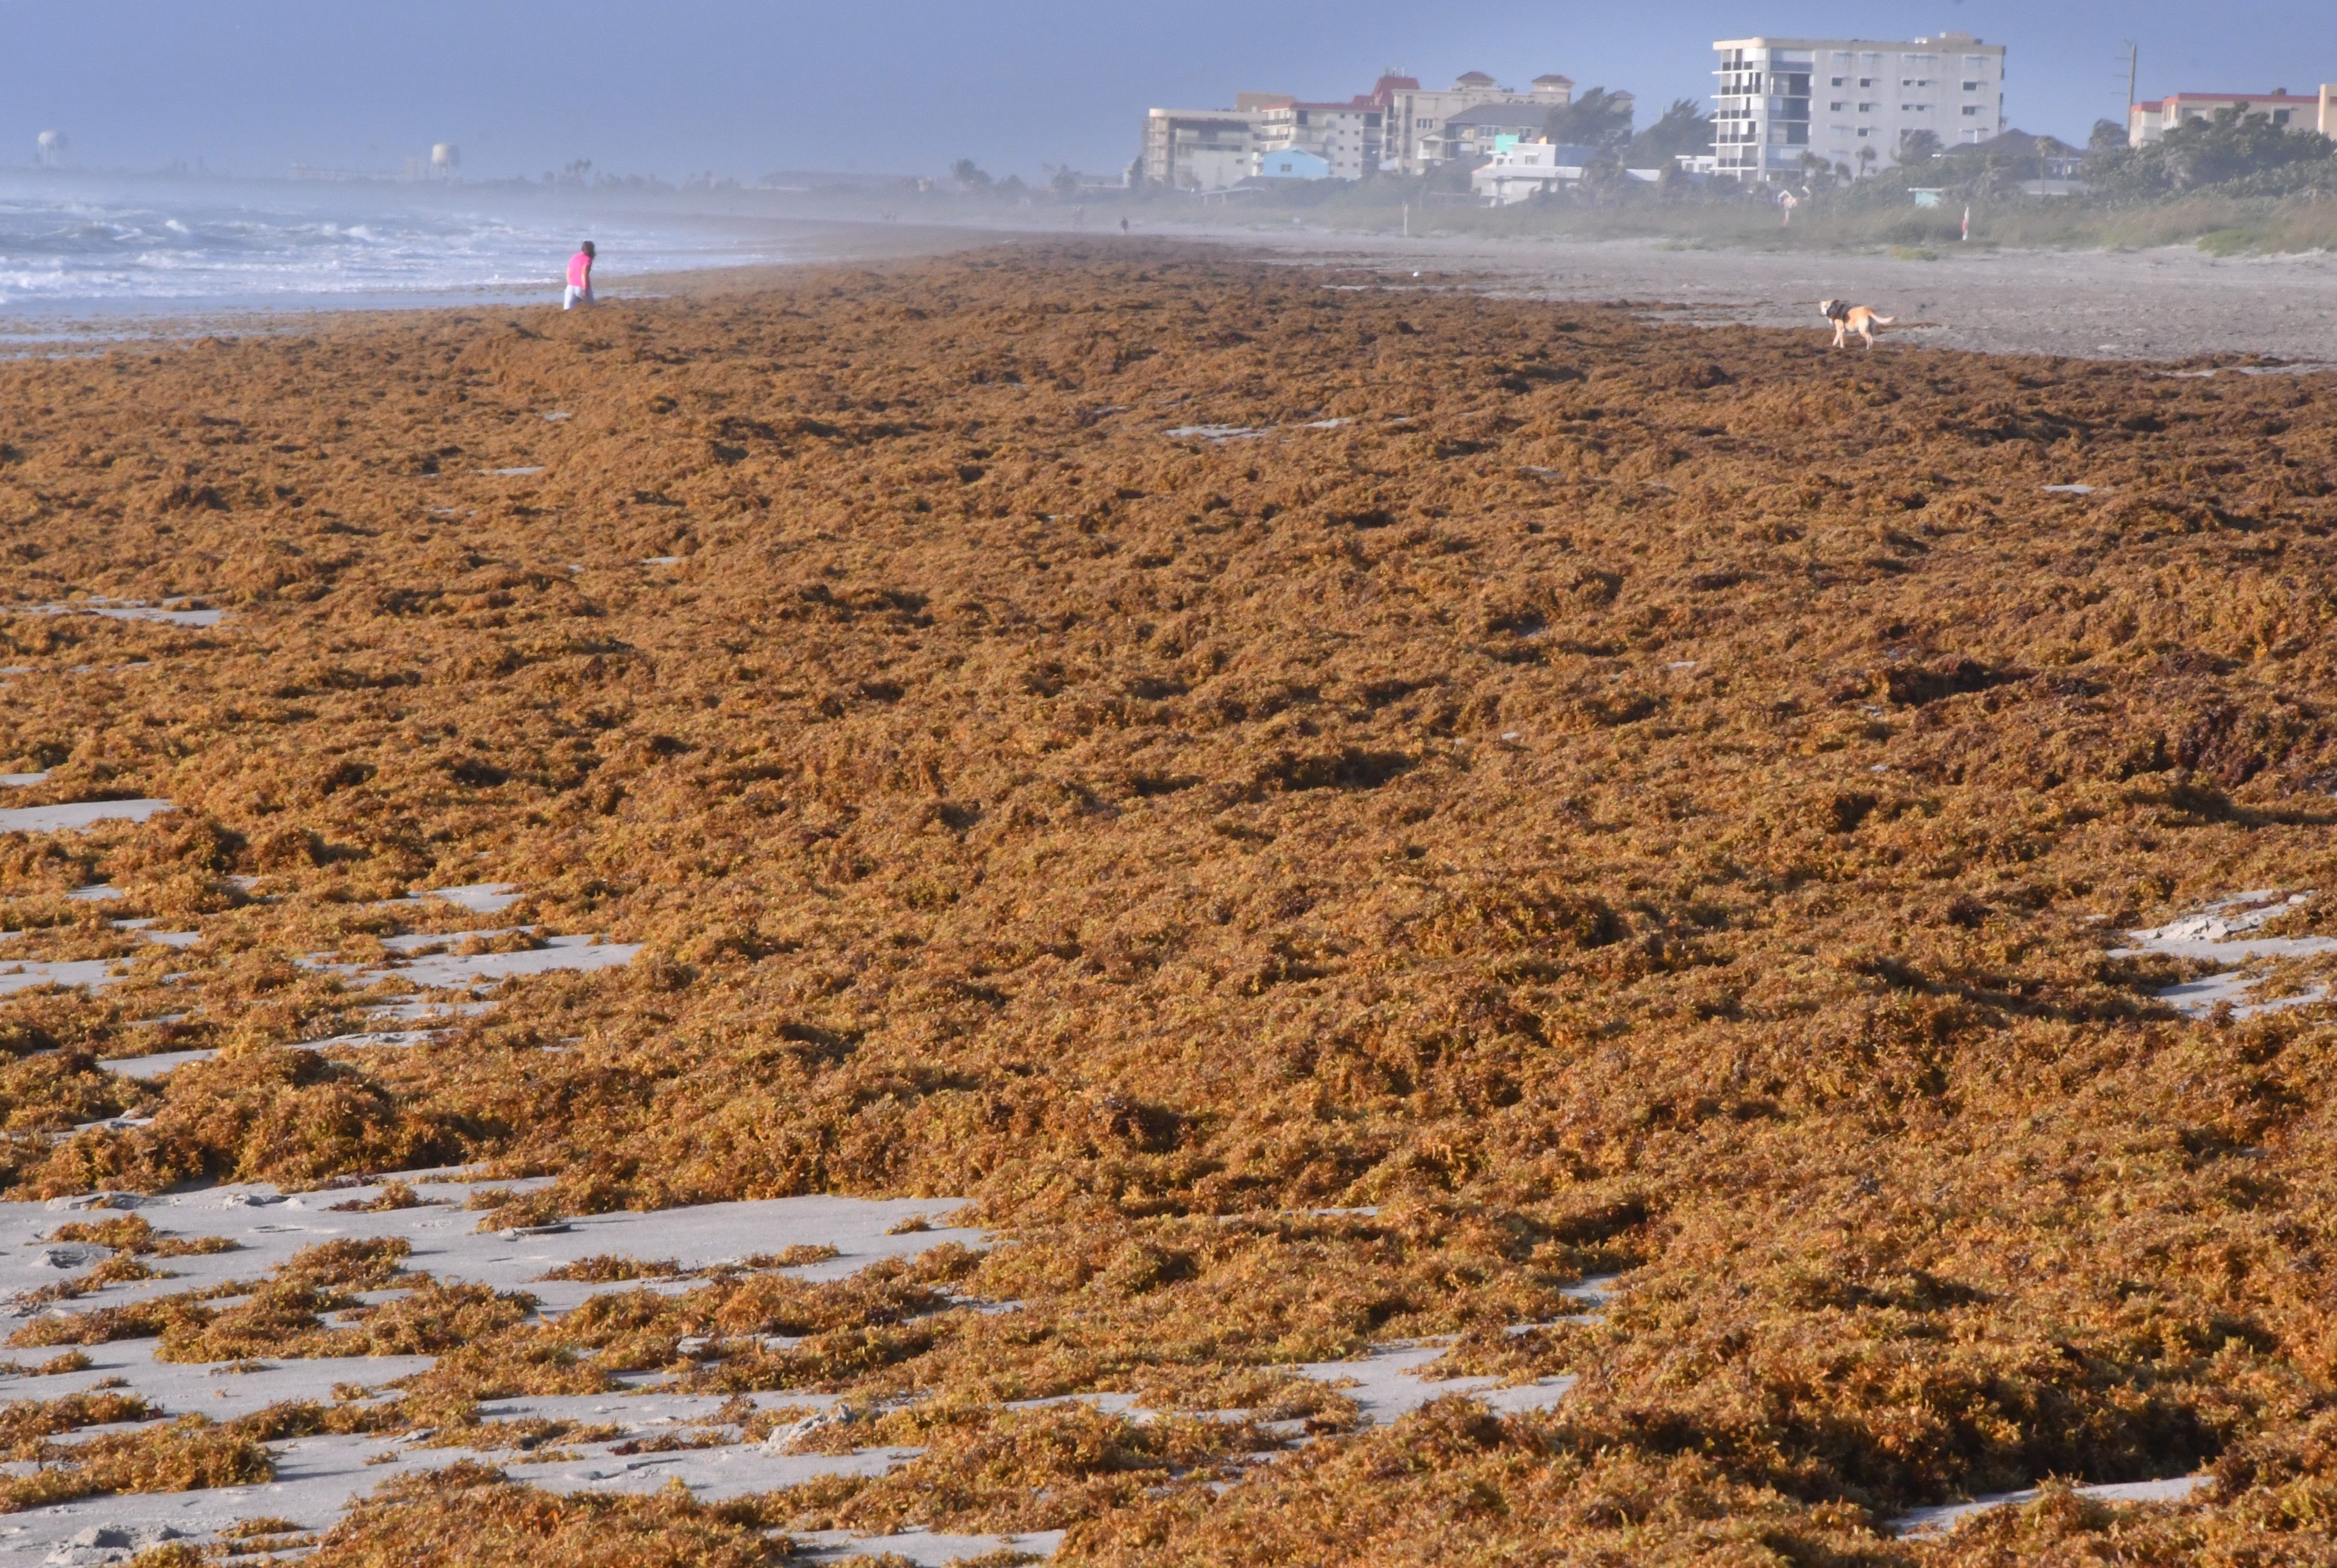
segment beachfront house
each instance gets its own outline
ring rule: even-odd
[[[1860,173],[1893,161],[1911,132],[1930,131],[1947,149],[1983,142],[2002,134],[2005,48],[1961,33],[1902,42],[1757,37],[1717,42],[1716,150],[1717,173],[1753,184],[1800,179],[1804,157],[1814,154],[1830,166]]]
[[[1491,149],[1490,161],[1472,173],[1472,190],[1491,207],[1521,203],[1580,180],[1598,153],[1589,147],[1537,141],[1504,141]]]
[[[2187,123],[2211,123],[2218,112],[2234,109],[2244,116],[2263,116],[2278,127],[2295,132],[2315,131],[2337,137],[2337,86],[2324,85],[2314,94],[2293,94],[2285,88],[2277,88],[2269,93],[2176,93],[2158,101],[2138,102],[2128,107],[2128,146],[2138,148],[2160,141],[2168,131]]]
[[[1269,152],[1261,151],[1257,156],[1257,176],[1268,180],[1321,180],[1331,177],[1331,164],[1319,155],[1296,148],[1287,148]]]

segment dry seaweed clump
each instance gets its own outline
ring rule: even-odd
[[[550,1269],[538,1278],[547,1281],[608,1282],[652,1278],[669,1278],[682,1272],[678,1263],[671,1260],[648,1261],[610,1254],[597,1254]]]
[[[0,607],[200,596],[218,627],[1,612],[0,763],[47,774],[21,804],[157,795],[176,811],[70,833],[0,833],[9,959],[109,964],[103,988],[0,997],[0,1168],[19,1198],[245,1178],[299,1186],[461,1164],[493,1179],[474,1223],[523,1232],[593,1213],[827,1192],[967,1203],[1000,1244],[815,1283],[804,1252],[745,1256],[664,1295],[654,1260],[589,1259],[565,1274],[611,1288],[556,1321],[377,1253],[322,1255],[228,1300],[181,1293],[30,1320],[20,1345],[160,1335],[166,1357],[430,1352],[406,1415],[449,1420],[499,1394],[599,1392],[640,1371],[726,1395],[825,1389],[859,1414],[806,1447],[883,1437],[927,1450],[903,1474],[724,1514],[675,1500],[551,1499],[483,1471],[400,1485],[328,1536],[321,1561],[378,1562],[430,1540],[452,1561],[768,1561],[792,1519],[1064,1527],[1080,1559],[1228,1563],[1750,1558],[1905,1563],[2326,1553],[2337,1023],[2310,961],[2270,976],[2280,1010],[2191,1020],[2157,996],[2193,969],[2110,951],[2128,930],[2244,890],[2317,891],[2282,930],[2322,931],[2336,891],[2337,408],[2324,377],[1913,352],[1833,356],[1816,334],[1664,328],[1628,311],[1381,288],[1378,278],[1173,250],[1036,248],[569,315],[473,309],[0,368]],[[1295,1387],[1295,1367],[1450,1335],[1442,1373],[1576,1383],[1555,1408],[1502,1419],[1458,1397],[1387,1426]],[[586,935],[641,946],[629,965],[434,993],[493,1005],[391,1047],[378,1008],[430,998],[371,973],[393,942],[490,959]],[[2215,1474],[2181,1509],[2124,1509],[2067,1492],[1921,1540],[1889,1534],[1902,1512],[1993,1491]],[[120,1271],[166,1268],[165,1243],[98,1218]],[[1003,1405],[1110,1393],[1141,1397],[1160,1429],[1093,1410]],[[523,896],[494,917],[414,895],[492,881]],[[217,1051],[148,1086],[103,1064],[161,1050]],[[166,950],[111,921],[195,936]]]
[[[460,1460],[428,1474],[398,1477],[362,1502],[326,1536],[308,1561],[329,1568],[382,1568],[417,1562],[487,1568],[522,1562],[551,1568],[615,1568],[640,1563],[686,1563],[717,1568],[775,1568],[791,1556],[792,1544],[698,1503],[678,1487],[645,1496],[553,1495],[516,1485],[494,1467]]]
[[[103,1434],[71,1445],[44,1445],[35,1457],[44,1462],[33,1474],[0,1477],[0,1512],[19,1512],[88,1496],[123,1493],[176,1492],[264,1483],[275,1474],[267,1450],[261,1444],[235,1428],[214,1426],[200,1416],[185,1416],[172,1422],[129,1432]]]
[[[93,1243],[107,1247],[130,1257],[152,1257],[168,1258],[213,1254],[238,1250],[240,1244],[226,1237],[210,1236],[186,1239],[156,1232],[149,1222],[134,1214],[94,1222],[74,1222],[60,1225],[49,1233],[51,1241]]]

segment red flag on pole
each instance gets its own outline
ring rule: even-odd
[[[1970,209],[1968,204],[1963,212],[1961,237],[1963,241],[1968,242],[1970,238]]]

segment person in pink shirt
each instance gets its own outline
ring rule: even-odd
[[[595,244],[588,239],[568,263],[566,286],[562,310],[572,309],[579,302],[589,306],[594,303],[591,276],[596,255]]]

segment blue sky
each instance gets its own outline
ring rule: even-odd
[[[336,167],[389,169],[443,138],[460,143],[472,175],[537,174],[581,157],[611,171],[758,176],[782,168],[932,172],[969,155],[1000,174],[1067,162],[1100,173],[1126,164],[1148,104],[1222,104],[1241,88],[1345,98],[1393,65],[1436,83],[1475,67],[1519,85],[1545,70],[1637,93],[1644,106],[1708,93],[1712,40],[1749,34],[1911,36],[1953,29],[2009,44],[2008,112],[2015,125],[2081,140],[2097,117],[2121,112],[2124,39],[2141,44],[2143,97],[2172,90],[2306,90],[2337,74],[2331,0],[2225,4],[2089,0],[1678,1],[1661,6],[1570,4],[1444,6],[1397,0],[1300,6],[1191,0],[1172,6],[1038,0],[748,3],[745,0],[569,0],[552,5],[407,0],[357,5],[344,0],[0,0],[0,163],[27,159],[40,130],[61,129],[85,166],[152,168],[177,159],[249,175],[279,175],[296,161]]]

